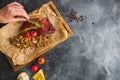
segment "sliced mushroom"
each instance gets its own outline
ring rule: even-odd
[[[37,43],[37,39],[33,38],[32,41],[35,45]]]
[[[22,72],[18,75],[17,80],[29,80],[29,77],[27,73],[26,72]]]

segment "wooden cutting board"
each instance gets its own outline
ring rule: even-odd
[[[62,24],[67,32],[68,33],[68,37],[72,36],[73,34],[73,33],[69,26],[65,21],[59,12],[55,5],[52,1],[47,2],[49,3],[45,3],[49,5],[58,17],[61,17],[62,23]],[[14,71],[16,71],[25,66],[26,64],[25,65],[21,65],[15,66],[12,61],[8,56],[7,58],[11,65]],[[33,60],[37,58],[41,55],[43,54],[52,48],[57,45],[57,44],[53,46],[52,46],[41,52],[39,53],[41,54],[37,54],[34,58]]]

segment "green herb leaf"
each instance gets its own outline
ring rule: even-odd
[[[35,27],[40,28],[41,28],[41,25],[36,22],[29,20],[27,21],[35,26]]]

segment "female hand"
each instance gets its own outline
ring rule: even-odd
[[[1,9],[0,10],[0,23],[7,23],[17,21],[24,21],[29,20],[29,17],[24,9],[22,5],[16,2],[13,2],[9,4],[8,5]]]

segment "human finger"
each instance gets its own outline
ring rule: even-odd
[[[18,16],[21,17],[19,16],[26,18],[28,21],[29,19],[29,17],[26,11],[22,8],[18,6],[12,6],[14,7],[10,7],[9,10],[8,15],[10,15],[14,17],[14,16]]]
[[[19,17],[23,17],[28,20],[29,20],[29,17],[25,11],[23,10],[21,10],[17,9],[13,11],[16,12],[11,15]]]
[[[16,10],[24,10],[22,7],[18,6],[13,6],[11,7],[10,7],[7,9],[11,11]]]
[[[8,6],[19,6],[23,8],[24,8],[20,3],[16,2],[13,2],[7,5]]]
[[[17,17],[19,18],[13,18],[8,21],[9,22],[21,21],[26,21],[26,19],[21,17]]]

